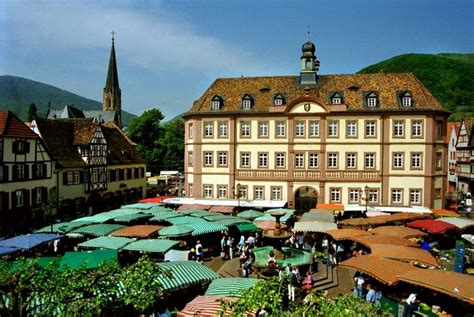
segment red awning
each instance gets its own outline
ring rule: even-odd
[[[146,198],[139,200],[139,203],[159,203],[163,202],[163,200],[170,198],[176,198],[172,196],[158,196],[156,197]]]
[[[176,210],[180,211],[178,210],[195,209],[208,210],[212,207],[210,205],[192,204],[183,204]]]
[[[438,220],[430,219],[424,219],[420,220],[416,220],[409,223],[406,225],[409,227],[422,229],[434,234],[437,234],[442,233],[448,230],[457,230],[459,229],[455,226],[449,223]]]
[[[232,214],[234,211],[235,207],[229,206],[213,206],[208,210],[211,212],[213,212],[225,214]]]

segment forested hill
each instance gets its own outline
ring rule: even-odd
[[[474,117],[474,54],[447,54],[407,54],[396,56],[373,65],[361,69],[358,73],[377,73],[381,72],[390,73],[410,72],[415,74],[418,78],[442,104],[444,108],[452,112],[450,120],[459,120],[465,117]]]
[[[37,107],[37,112],[39,116],[43,116],[47,113],[48,103],[51,102],[51,108],[57,110],[62,109],[65,105],[69,105],[73,104],[76,108],[83,110],[102,110],[102,105],[100,102],[82,97],[73,93],[58,88],[54,86],[20,77],[6,75],[0,77],[0,109],[7,109],[11,110],[22,119],[26,121],[29,104],[34,103]],[[136,116],[122,110],[122,123],[124,126],[128,125],[128,122]]]

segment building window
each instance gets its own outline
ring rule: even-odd
[[[286,154],[284,153],[276,153],[275,157],[276,167],[277,168],[285,168],[286,164],[285,160]]]
[[[366,100],[366,106],[369,108],[374,108],[378,106],[378,97],[376,93],[372,92],[368,94],[367,93]]]
[[[297,121],[296,123],[295,136],[298,137],[304,137],[305,135],[305,122],[303,121]]]
[[[228,126],[227,122],[220,122],[219,125],[219,137],[222,138],[226,138],[228,135]]]
[[[241,156],[240,163],[241,161],[241,168],[249,168],[250,166],[250,153],[248,152],[242,152],[240,156]]]
[[[330,102],[331,104],[336,105],[342,104],[342,95],[338,92],[337,92],[333,94],[332,95],[330,99]]]
[[[373,189],[369,189],[369,195],[368,199],[369,203],[378,203],[379,199],[379,189],[375,189],[371,188]]]
[[[414,169],[421,169],[422,167],[422,154],[420,153],[411,153],[411,168]]]
[[[204,185],[204,198],[213,198],[213,185]]]
[[[259,153],[258,156],[258,162],[259,168],[268,168],[268,153]]]
[[[121,180],[120,173],[120,169],[116,169],[115,171],[114,169],[115,175],[115,181],[119,181]]]
[[[403,169],[404,167],[404,154],[402,153],[393,153],[393,169]]]
[[[204,166],[213,166],[213,152],[204,152]]]
[[[304,154],[300,153],[296,154],[295,155],[295,168],[304,168]]]
[[[264,198],[264,187],[262,186],[255,186],[254,189],[254,199],[257,200],[263,200]]]
[[[346,153],[346,168],[349,169],[353,169],[357,168],[357,154],[355,153]]]
[[[218,185],[218,197],[216,198],[222,199],[226,199],[228,198],[227,193],[227,186],[225,185]]]
[[[314,169],[319,167],[319,155],[315,153],[310,153],[309,156],[309,168]]]
[[[392,201],[392,204],[402,204],[403,202],[403,190],[401,189],[392,189],[391,197]]]
[[[19,190],[15,192],[15,207],[23,207],[24,205],[24,192],[23,190]]]
[[[39,187],[34,191],[35,193],[35,198],[34,196],[35,204],[37,205],[41,204],[43,201],[43,192],[44,188],[43,187]]]
[[[369,169],[370,168],[375,168],[375,153],[365,153],[365,168]]]
[[[376,121],[366,121],[365,124],[365,137],[371,138],[376,137]]]
[[[310,137],[319,137],[319,121],[310,121],[309,130]]]
[[[239,188],[239,195],[240,199],[248,199],[248,190],[247,186],[241,185]]]
[[[212,138],[213,136],[213,123],[211,122],[206,122],[204,125],[204,137],[207,138]]]
[[[15,165],[15,179],[18,180],[22,180],[26,178],[26,168],[28,168],[24,165],[20,165]]]
[[[276,125],[276,137],[281,138],[286,136],[286,126],[285,122],[277,122]]]
[[[188,166],[191,167],[193,166],[193,151],[189,151],[188,154]]]
[[[273,103],[275,106],[279,106],[284,104],[285,103],[285,99],[284,98],[281,94],[277,94],[274,98]]]
[[[393,136],[396,137],[403,137],[404,135],[404,121],[394,121],[393,126]]]
[[[338,167],[338,153],[328,153],[328,168],[331,169],[337,169]]]
[[[404,107],[411,107],[412,105],[412,97],[410,93],[410,92],[406,91],[408,92],[401,93],[399,96],[399,101],[401,106]]]
[[[436,155],[436,168],[437,170],[441,170],[443,166],[442,163],[442,157],[443,153],[441,152],[437,152]]]
[[[27,141],[23,140],[18,140],[20,141],[15,141],[14,140],[12,149],[13,153],[18,154],[24,154],[29,153],[30,144]]]
[[[277,187],[272,186],[271,189],[271,200],[282,200],[282,187],[279,186]]]
[[[420,204],[421,202],[421,189],[411,189],[410,192],[410,204]]]
[[[126,167],[123,172],[124,178],[124,180],[127,180],[128,178],[128,170]],[[96,173],[97,173],[97,180],[98,178],[99,173],[98,169],[94,169],[93,172]],[[94,175],[93,173],[93,177],[94,179]]]
[[[338,137],[338,121],[330,121],[328,125],[328,137]]]
[[[111,175],[112,171],[109,169],[107,169],[106,173],[107,171],[107,182],[111,182],[112,180]]]
[[[211,109],[213,110],[217,110],[221,109],[222,105],[222,98],[218,96],[214,96],[212,99],[211,105]]]
[[[34,164],[34,174],[36,179],[39,179],[45,177],[44,173],[45,165],[43,164]]]
[[[331,203],[340,203],[341,201],[341,189],[339,188],[330,188],[330,199]]]
[[[242,100],[242,109],[247,110],[251,109],[253,104],[253,98],[248,95],[246,95]]]
[[[188,128],[188,135],[189,139],[193,139],[193,123],[189,123]]]
[[[250,137],[250,122],[241,122],[241,137]]]
[[[423,135],[423,122],[421,121],[412,121],[412,137],[422,137]]]
[[[74,171],[73,174],[73,184],[78,185],[76,184],[80,184],[80,171]]]
[[[360,189],[358,188],[349,188],[349,203],[352,204],[359,203],[360,199]]]
[[[194,184],[190,183],[188,185],[188,193],[189,197],[193,197],[193,185]]]
[[[353,138],[357,137],[357,121],[347,121],[346,124],[346,137],[351,138]]]
[[[222,167],[223,167],[227,166],[227,152],[218,152],[218,165]]]
[[[439,139],[443,137],[444,133],[444,127],[443,129],[444,121],[442,120],[437,120],[436,123],[436,138]]]
[[[266,138],[269,136],[269,123],[267,122],[259,122],[259,137]]]

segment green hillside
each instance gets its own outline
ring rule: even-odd
[[[72,93],[50,85],[20,77],[6,75],[0,77],[0,109],[10,109],[22,119],[26,120],[27,116],[28,104],[35,103],[37,107],[38,116],[43,116],[47,113],[48,105],[50,101],[52,109],[61,109],[67,104],[72,104],[77,108],[84,110],[102,110],[102,105],[100,102],[82,97]],[[128,125],[129,121],[136,116],[122,110],[122,123],[124,126]]]
[[[431,92],[441,103],[444,108],[452,112],[450,120],[459,120],[464,117],[474,117],[474,54],[406,54],[397,56],[367,67],[362,69],[357,73],[376,73],[381,72],[390,73],[409,72],[414,73],[417,77]]]

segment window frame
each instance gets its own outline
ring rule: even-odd
[[[258,168],[262,168],[267,169],[269,168],[269,153],[267,152],[258,152]],[[265,158],[264,160],[266,164],[264,165],[262,165],[262,161],[264,157]]]
[[[332,203],[341,203],[342,201],[342,187],[330,187],[329,190],[329,201]],[[338,199],[333,199],[336,198]],[[336,196],[338,197],[335,197]]]
[[[308,155],[308,169],[319,169],[319,163],[320,161],[319,157],[319,153],[313,152],[309,152]],[[313,161],[312,156],[316,157],[315,158],[316,164],[316,166],[312,166],[311,163]]]
[[[423,120],[412,120],[411,123],[411,137],[414,138],[423,138],[424,136],[424,124]],[[420,129],[420,133],[419,135],[414,133],[415,129],[415,124],[419,124],[420,126],[419,131]]]
[[[214,161],[213,156],[214,152],[212,151],[203,151],[203,167],[214,167]]]
[[[320,120],[309,120],[308,125],[308,130],[309,128],[308,134],[309,138],[319,138],[320,136]],[[315,129],[316,133],[314,135],[313,133]],[[313,128],[314,127],[316,128]]]
[[[404,192],[403,188],[392,188],[391,191],[391,204],[398,205],[403,205],[403,200]],[[399,199],[398,201],[394,199],[394,194],[397,193]]]
[[[423,170],[423,152],[410,152],[410,170]],[[420,157],[419,162],[420,160],[420,166],[414,166],[413,163],[413,159],[415,155],[419,155]]]
[[[377,120],[364,120],[364,137],[367,139],[376,139],[377,137]],[[369,125],[372,125],[373,123],[373,134],[369,134],[368,131]]]
[[[275,169],[286,169],[286,152],[275,152]],[[283,163],[284,164],[280,164],[282,159]]]
[[[327,169],[332,169],[330,170],[337,169],[338,169],[339,163],[339,152],[327,152]],[[336,165],[335,166],[331,166],[331,156],[336,156],[334,157]]]
[[[217,184],[217,199],[228,199],[228,187],[227,185],[223,185],[219,184],[218,186]],[[225,195],[220,195],[223,193]]]
[[[329,138],[334,139],[339,138],[339,120],[328,120],[327,129],[327,138]],[[335,128],[334,133],[335,131],[335,135],[331,134],[332,130],[332,126]]]
[[[356,187],[349,187],[348,190],[348,204],[359,204],[361,200],[361,189]],[[353,193],[357,193],[356,194],[357,199],[355,200],[352,199],[352,195]]]
[[[297,120],[295,123],[295,138],[305,138],[306,134],[306,121],[304,120]]]
[[[269,121],[258,121],[258,138],[263,138],[268,139],[270,136],[270,131],[269,133],[270,127]],[[262,133],[262,132],[266,132],[267,133]],[[267,126],[266,127],[266,128],[263,127]],[[263,130],[261,129],[264,128]]]
[[[422,193],[423,195],[423,189],[421,188],[409,188],[409,203],[410,205],[414,205],[419,206],[417,205],[422,205],[422,200],[423,198]],[[414,202],[412,198],[415,196],[413,195],[416,191],[419,200],[418,202]]]
[[[405,138],[405,120],[401,119],[397,119],[392,121],[392,137],[396,139],[401,139]],[[401,129],[399,129],[400,125],[401,125]],[[397,134],[400,132],[401,132],[401,134]]]
[[[251,152],[243,151],[245,152],[240,152],[240,168],[251,168]],[[248,164],[246,165],[241,164],[243,163],[244,156],[245,158],[245,160],[248,161]]]
[[[203,184],[203,198],[209,199],[213,199],[214,198],[213,191],[213,184]]]
[[[265,200],[265,186],[258,185],[254,185],[253,188],[254,201],[255,200]],[[257,195],[257,193],[261,193],[261,197],[260,195]]]
[[[392,152],[392,170],[404,170],[405,168],[405,157],[404,159],[405,153],[403,152]],[[401,158],[401,163],[399,167],[396,163],[396,156],[398,156],[399,154]]]
[[[345,165],[346,169],[352,169],[350,170],[357,169],[357,152],[346,152],[345,159]],[[353,166],[351,166],[347,163],[349,163],[349,155],[353,155],[354,156],[353,159],[354,163]]]
[[[304,169],[305,167],[305,153],[303,152],[295,152],[294,155],[294,168],[297,169]]]
[[[373,170],[377,168],[376,153],[377,152],[364,152],[364,169],[367,170]],[[368,163],[368,157],[369,155],[373,155],[373,166],[368,166],[367,161]]]
[[[275,201],[279,201],[283,200],[283,187],[281,186],[271,186],[270,189],[270,200]],[[277,197],[274,196],[275,193]]]
[[[286,138],[286,122],[284,121],[276,121],[275,124],[275,138]],[[281,135],[279,134],[281,125],[283,128],[283,135]]]
[[[220,167],[228,167],[228,151],[218,151],[217,154],[217,166]],[[221,161],[222,157],[225,161],[223,164]]]
[[[346,120],[346,138],[358,138],[358,120]],[[352,127],[353,127],[353,131],[349,128]],[[354,132],[355,133],[350,133],[350,132]]]
[[[210,139],[214,137],[214,122],[212,121],[206,121],[203,123],[204,129],[203,134],[203,138]]]
[[[224,139],[228,138],[229,134],[229,129],[228,122],[226,121],[218,121],[218,138]]]
[[[251,122],[249,121],[241,121],[239,122],[240,128],[240,138],[251,138]],[[247,133],[244,133],[245,132]]]

